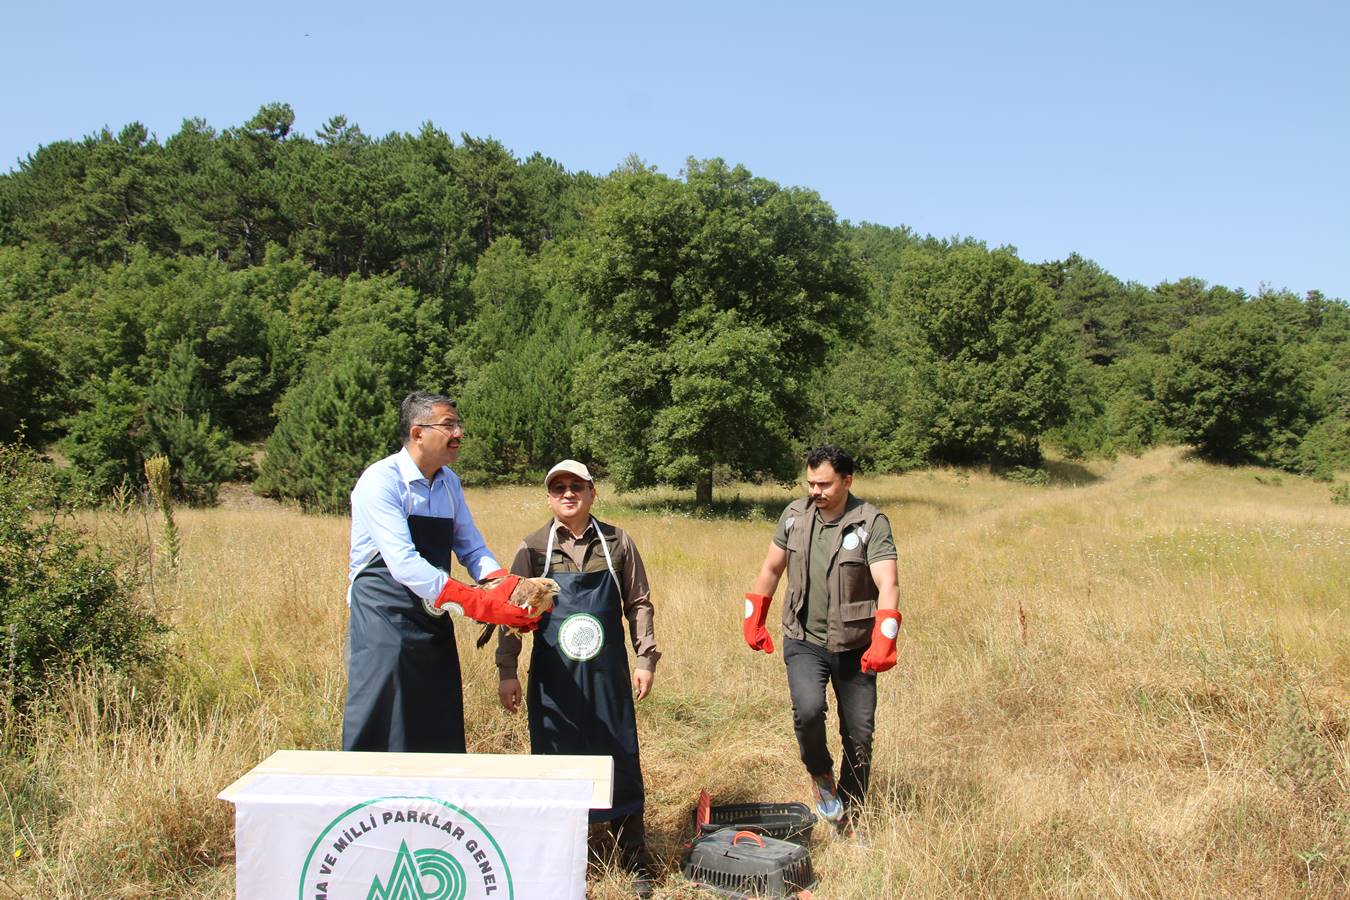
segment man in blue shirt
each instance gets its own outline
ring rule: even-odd
[[[414,392],[401,401],[399,426],[403,449],[367,467],[352,492],[352,530],[350,562],[348,691],[343,724],[343,750],[434,752],[465,752],[461,674],[452,620],[463,615],[480,622],[533,630],[539,621],[508,601],[520,579],[507,574],[487,548],[467,506],[459,480],[449,467],[456,459],[464,432],[453,401],[444,395]],[[483,588],[469,587],[448,577],[452,552],[475,580],[492,582]]]

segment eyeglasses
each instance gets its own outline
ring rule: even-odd
[[[465,431],[462,422],[457,421],[452,423],[416,423],[421,427],[444,428],[449,436],[455,436],[464,437]]]
[[[569,490],[575,494],[580,495],[590,487],[590,484],[586,482],[567,482],[557,481],[552,483],[548,486],[548,490],[551,495],[558,497],[564,496]]]

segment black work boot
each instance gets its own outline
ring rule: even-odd
[[[652,896],[657,879],[646,845],[645,830],[641,814],[624,817],[611,821],[610,828],[615,838],[621,866],[632,875],[632,885],[636,897],[645,898]]]

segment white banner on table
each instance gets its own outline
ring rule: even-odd
[[[258,773],[225,792],[236,807],[236,896],[240,898],[293,898],[305,900],[526,900],[533,898],[582,898],[585,894],[587,811],[592,805],[596,784],[588,779],[470,778],[325,774],[307,775]]]

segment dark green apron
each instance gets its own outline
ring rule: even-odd
[[[348,691],[343,723],[343,750],[361,751],[428,752],[465,752],[465,742],[461,672],[451,616],[429,616],[420,598],[394,579],[379,554],[353,580],[350,605]],[[449,573],[454,519],[409,515],[408,524],[414,547],[427,562]]]
[[[614,757],[613,807],[590,811],[590,821],[605,821],[643,812],[644,790],[640,767],[631,680],[624,642],[622,600],[602,534],[608,571],[586,573],[543,573],[560,584],[560,593],[552,610],[543,616],[534,634],[527,697],[528,721],[532,752],[539,754],[604,755]],[[552,539],[551,533],[544,564],[551,563]]]

